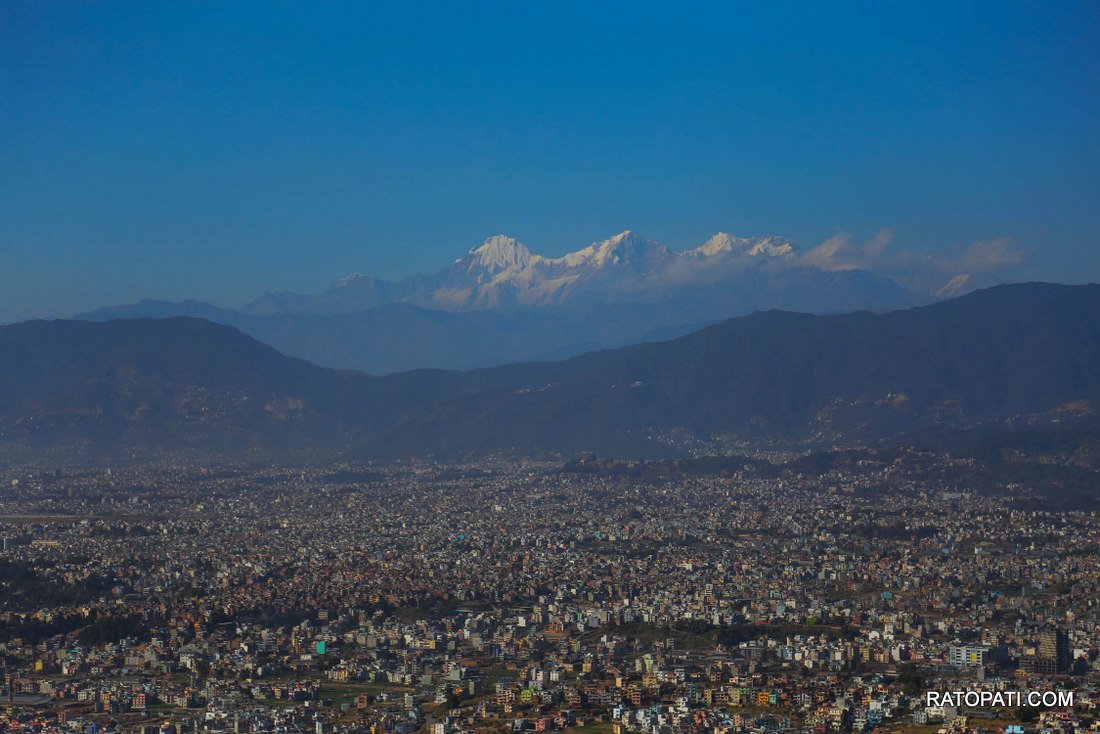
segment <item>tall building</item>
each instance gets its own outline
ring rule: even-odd
[[[1038,645],[1035,655],[1025,656],[1021,659],[1021,668],[1030,673],[1041,675],[1053,675],[1066,671],[1069,667],[1070,663],[1069,642],[1066,634],[1054,626],[1047,626],[1040,630],[1038,636]]]

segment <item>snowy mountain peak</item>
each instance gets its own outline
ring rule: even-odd
[[[367,278],[363,274],[355,272],[346,275],[335,282],[332,287],[335,288],[346,288],[358,281]]]
[[[739,240],[724,232],[718,232],[710,238],[701,246],[692,251],[696,254],[708,257],[721,253],[730,252],[737,248],[739,242],[743,242],[743,240]]]
[[[795,248],[791,243],[774,236],[768,236],[756,239],[748,250],[749,256],[765,256],[787,259],[795,257]]]
[[[745,256],[754,257],[771,257],[787,259],[795,256],[793,244],[774,236],[768,236],[757,238],[737,238],[723,232],[719,232],[714,235],[701,246],[687,253],[700,257],[711,257],[727,253],[738,253]]]
[[[564,256],[560,261],[571,267],[586,266],[600,269],[606,265],[638,264],[641,260],[663,257],[668,254],[666,248],[654,242],[640,238],[630,230],[626,230],[604,241],[593,243],[582,249]]]
[[[529,249],[515,239],[502,235],[487,238],[483,244],[469,252],[468,257],[471,266],[477,266],[490,272],[496,272],[507,270],[522,269],[530,265],[533,257]]]
[[[609,261],[617,262],[628,257],[644,247],[644,242],[630,230],[626,230],[598,244],[595,251],[596,259],[601,265]]]

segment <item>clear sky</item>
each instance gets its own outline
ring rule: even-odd
[[[558,255],[627,228],[677,249],[698,245],[718,229],[740,235],[780,234],[807,250],[842,230],[861,240],[892,227],[895,247],[935,251],[1006,236],[1031,258],[1011,276],[1077,282],[1100,279],[1100,2],[606,3],[90,3],[0,2],[0,320],[70,312],[145,298],[195,298],[236,306],[269,289],[315,292],[349,270],[391,277],[436,271],[491,234],[510,233],[545,255]]]

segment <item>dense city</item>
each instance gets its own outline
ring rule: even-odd
[[[588,458],[566,463],[489,461],[467,465],[417,463],[304,467],[205,467],[194,462],[89,469],[41,467],[4,470],[0,510],[0,660],[3,668],[0,731],[178,734],[186,732],[359,732],[400,734],[568,730],[596,734],[911,732],[1100,732],[1100,518],[1092,511],[1046,511],[1016,497],[932,481],[890,461],[859,463],[858,471],[761,471],[762,461],[680,472],[675,461],[636,465]],[[982,699],[1015,705],[948,705],[928,692],[1068,692],[1056,705],[1028,705],[1012,695]]]

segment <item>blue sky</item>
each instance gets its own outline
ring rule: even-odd
[[[237,306],[266,289],[317,291],[348,270],[393,277],[438,270],[489,235],[511,233],[542,254],[557,255],[628,228],[677,249],[698,245],[718,229],[739,235],[780,234],[807,250],[842,231],[861,241],[887,226],[895,232],[891,248],[940,251],[1003,237],[1031,257],[1007,276],[1078,282],[1100,279],[1100,3],[1023,3],[439,3],[340,4],[226,3],[11,3],[0,0],[0,320],[66,313],[143,298],[197,298]]]

